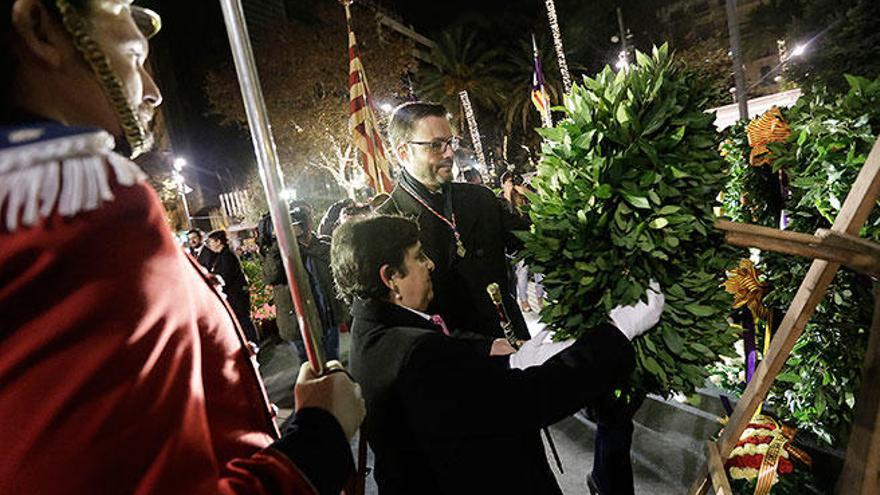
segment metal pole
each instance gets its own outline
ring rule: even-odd
[[[260,177],[265,193],[282,258],[308,359],[314,372],[319,375],[324,374],[326,367],[323,351],[313,330],[320,321],[292,228],[287,202],[281,197],[282,185],[280,178],[280,165],[260,84],[242,7],[241,0],[220,0],[247,116],[257,160]]]
[[[726,0],[726,9],[731,49],[734,67],[736,91],[736,101],[738,105],[740,120],[748,120],[749,116],[745,78],[741,53],[739,26],[736,0]]]
[[[180,191],[181,200],[182,200],[184,208],[188,230],[192,230],[193,226],[189,208],[186,196],[184,192]]]
[[[626,61],[629,62],[629,55],[627,42],[626,37],[626,31],[624,25],[623,17],[621,8],[617,7],[616,11],[618,20],[620,36],[622,51],[624,55]]]

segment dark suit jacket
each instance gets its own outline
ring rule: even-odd
[[[368,412],[364,428],[375,453],[375,477],[382,495],[411,494],[561,494],[560,490],[550,469],[538,429],[554,423],[611,392],[612,388],[627,377],[634,366],[634,349],[620,331],[608,325],[595,329],[569,348],[540,366],[524,370],[508,369],[508,357],[491,357],[466,340],[446,337],[426,319],[402,307],[379,301],[355,301],[353,308],[351,371],[362,388]]]
[[[197,260],[199,264],[206,268],[210,270],[210,268],[213,263],[214,253],[204,245],[202,245],[199,251],[190,250],[190,252]]]
[[[463,259],[456,255],[455,239],[450,227],[426,209],[398,184],[391,194],[391,198],[377,210],[384,214],[400,214],[415,218],[420,227],[420,238],[425,252],[436,265],[433,273],[434,299],[428,312],[442,316],[449,327],[479,333],[496,338],[504,337],[495,308],[486,291],[487,285],[494,282],[499,284],[504,304],[517,336],[522,339],[529,339],[529,333],[521,312],[511,293],[505,249],[517,250],[521,245],[512,231],[529,229],[528,219],[511,214],[487,187],[466,183],[452,183],[445,186],[452,195],[452,210],[455,214],[457,227],[467,253]]]

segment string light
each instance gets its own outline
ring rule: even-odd
[[[614,66],[620,70],[624,70],[628,69],[630,65],[626,51],[620,51],[617,61]]]
[[[466,119],[469,127],[474,148],[474,152],[478,161],[482,165],[483,170],[487,170],[486,161],[484,154],[478,127],[474,112],[467,91],[461,91],[459,95],[465,114]]]
[[[570,93],[572,84],[570,75],[567,64],[563,47],[561,32],[559,27],[554,0],[546,0],[546,7],[551,31],[558,60],[558,64],[562,75],[564,89],[565,93]]]

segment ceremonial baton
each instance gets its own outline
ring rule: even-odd
[[[300,330],[310,365],[315,374],[322,375],[326,372],[326,363],[322,349],[313,330],[320,320],[302,262],[297,242],[292,230],[288,204],[280,195],[282,188],[280,165],[259,80],[254,57],[240,0],[220,0],[249,126],[258,165],[259,173],[276,235]]]
[[[503,303],[500,288],[498,284],[493,282],[489,284],[486,288],[488,294],[495,307],[503,333],[505,337],[514,349],[519,349],[519,345],[511,323]]]
[[[485,288],[496,309],[499,319],[500,324],[506,339],[514,349],[519,349],[519,345],[510,320],[503,302],[499,285],[493,282]],[[562,462],[552,437],[547,427],[542,428],[560,473],[564,473]]]

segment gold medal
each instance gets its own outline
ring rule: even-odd
[[[429,206],[419,195],[411,190],[401,182],[400,184],[401,188],[413,197],[423,207],[444,223],[450,227],[455,238],[456,246],[456,253],[458,257],[463,258],[467,255],[467,251],[462,242],[456,226],[455,212],[451,212],[451,220],[442,215]]]

